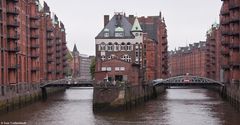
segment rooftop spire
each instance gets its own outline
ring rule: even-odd
[[[74,44],[73,52],[79,52],[76,46],[76,44]]]
[[[132,27],[132,30],[130,31],[142,31],[142,29],[136,16],[134,23]]]

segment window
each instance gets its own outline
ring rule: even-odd
[[[105,67],[101,67],[101,71],[107,71],[107,68]]]
[[[115,67],[115,71],[120,71],[120,67]]]
[[[116,32],[115,35],[115,37],[123,37],[123,35],[124,37],[123,32]]]
[[[99,45],[99,51],[105,51],[106,50],[106,46],[105,43],[103,43]]]
[[[125,71],[125,67],[120,67],[120,71]]]
[[[113,51],[113,45],[110,41],[110,43],[108,43],[107,50],[109,51]]]
[[[111,55],[107,58],[110,60],[116,57],[113,53],[112,55]]]
[[[121,46],[121,51],[125,51],[125,43],[122,43]]]
[[[128,55],[126,54],[122,56],[121,60],[128,61],[126,62],[131,62],[131,57]]]
[[[129,43],[128,42],[126,47],[127,51],[131,51],[132,49],[132,45]]]
[[[119,51],[119,47],[118,43],[114,43],[114,51]]]
[[[104,35],[104,37],[109,37],[109,32],[105,32]]]
[[[111,71],[111,67],[107,67],[107,71]]]
[[[104,37],[109,37],[109,29],[105,28],[104,31]]]
[[[103,55],[101,56],[101,60],[105,60],[106,57]]]

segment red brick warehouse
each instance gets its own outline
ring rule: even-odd
[[[18,85],[28,83],[38,83],[42,80],[52,80],[57,79],[64,78],[64,69],[66,65],[66,61],[65,56],[67,52],[66,41],[66,37],[64,25],[58,19],[55,15],[51,16],[49,8],[45,2],[42,6],[38,0],[0,0],[0,7],[1,8],[0,15],[0,19],[1,31],[0,29],[1,38],[0,45],[1,49],[0,54],[0,64],[1,68],[0,75],[0,83],[7,85],[9,84],[14,85]],[[53,61],[47,60],[51,58]]]

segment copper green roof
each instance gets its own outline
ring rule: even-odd
[[[142,29],[137,18],[135,20],[131,31],[142,31]]]

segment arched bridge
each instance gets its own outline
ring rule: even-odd
[[[93,81],[91,80],[82,80],[78,78],[74,78],[76,79],[64,79],[52,81],[45,83],[43,83],[40,87],[42,91],[42,95],[43,99],[47,99],[47,89],[45,88],[50,87],[62,87],[66,88],[73,87],[93,87]]]
[[[93,81],[91,80],[84,80],[77,78],[75,79],[63,79],[49,82],[45,84],[42,84],[41,88],[52,87],[92,87],[93,85]]]
[[[169,87],[174,86],[204,86],[202,87],[207,86],[224,86],[224,84],[222,83],[208,78],[196,76],[186,75],[182,76],[178,76],[165,79],[153,80],[153,86],[165,86]]]

